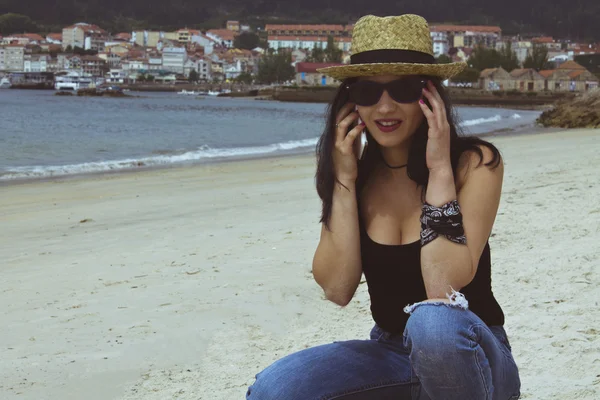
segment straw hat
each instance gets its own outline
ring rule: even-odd
[[[467,65],[463,62],[444,64],[436,64],[428,23],[423,17],[411,14],[396,16],[379,17],[372,15],[368,15],[361,18],[355,24],[352,35],[351,51],[352,51],[350,64],[317,69],[317,71],[339,80],[351,77],[382,75],[429,75],[447,79],[461,72]]]

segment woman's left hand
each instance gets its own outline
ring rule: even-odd
[[[426,150],[426,163],[430,171],[435,170],[444,170],[451,169],[450,148],[450,127],[448,121],[444,102],[432,82],[428,80],[426,88],[423,89],[423,94],[431,104],[431,110],[421,98],[419,104],[428,122],[429,127],[428,134],[428,140]]]

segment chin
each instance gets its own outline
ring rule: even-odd
[[[392,148],[400,146],[404,144],[411,136],[402,130],[397,131],[399,132],[384,133],[379,131],[371,132],[371,135],[378,145],[384,148]]]

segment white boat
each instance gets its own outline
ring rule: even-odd
[[[11,83],[9,78],[7,77],[3,77],[0,81],[0,89],[6,89],[11,87]]]
[[[184,89],[177,93],[180,95],[193,95],[195,96],[199,94],[199,92],[193,91],[188,91]]]
[[[55,89],[59,91],[75,91],[86,88],[95,87],[94,81],[91,76],[84,76],[73,72],[66,75],[55,76]]]

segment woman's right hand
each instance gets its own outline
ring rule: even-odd
[[[332,156],[333,158],[335,177],[341,182],[354,184],[358,175],[357,156],[355,153],[353,144],[361,132],[364,128],[364,122],[349,129],[353,125],[359,117],[358,112],[354,110],[354,103],[348,103],[341,108],[336,118],[335,143]]]

